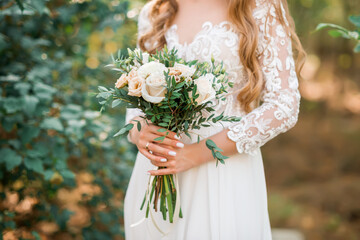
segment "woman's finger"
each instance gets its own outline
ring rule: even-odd
[[[167,162],[163,162],[155,161],[151,160],[151,162],[154,166],[161,167],[168,167],[169,165],[169,163]]]
[[[157,176],[160,175],[168,175],[177,173],[178,172],[174,169],[176,168],[167,168],[163,169],[153,170],[148,171],[149,173],[149,174]]]
[[[145,149],[150,150],[157,155],[167,156],[165,157],[170,158],[176,157],[177,153],[174,149],[169,149],[165,147],[167,146],[156,144],[158,143],[151,142],[147,142],[144,146]]]
[[[138,150],[146,157],[152,161],[159,163],[165,163],[169,160],[163,157],[164,156],[159,156],[152,154],[148,151],[142,148]]]
[[[166,137],[162,142],[158,141],[154,141],[154,143],[155,143],[162,146],[170,146],[174,148],[184,148],[185,145],[181,142],[177,140],[176,140]],[[159,136],[152,133],[151,136],[152,137],[154,137],[153,140],[157,138],[158,136],[159,138]]]
[[[154,125],[150,125],[152,126],[149,126],[149,130],[154,133],[160,136],[165,136],[171,139],[176,140],[180,140],[180,137],[175,134],[177,133],[164,129],[166,128],[162,128]]]

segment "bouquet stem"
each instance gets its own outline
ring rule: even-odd
[[[159,208],[165,221],[169,216],[169,222],[172,223],[174,222],[174,213],[175,215],[177,201],[176,200],[178,194],[177,193],[176,185],[174,179],[174,175],[164,175],[160,176],[155,176],[151,183],[151,190],[147,188],[140,210],[144,210],[143,209],[146,204],[146,218],[148,218],[150,210],[151,204],[156,213]],[[180,207],[179,214],[180,219],[183,217],[182,212]],[[149,180],[151,182],[151,176]]]

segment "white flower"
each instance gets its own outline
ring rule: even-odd
[[[166,88],[166,84],[165,77],[164,75],[160,76],[156,75],[150,75],[145,81],[145,83],[142,89],[142,96],[146,101],[154,103],[159,103],[165,98]]]
[[[164,64],[156,62],[152,61],[154,62],[150,62],[143,65],[137,70],[139,76],[144,79],[147,79],[148,76],[153,75],[164,75],[164,71],[167,72],[167,69]]]
[[[166,88],[166,80],[164,72],[167,72],[167,68],[163,64],[156,62],[150,62],[145,64],[139,68],[137,72],[139,77],[145,80],[142,90],[141,94],[144,99],[149,102],[155,103],[159,103],[165,98]]]
[[[177,70],[181,72],[181,74],[180,75],[186,78],[192,77],[194,74],[196,70],[195,66],[190,66],[192,67],[183,64],[177,63],[176,62],[173,68],[175,70]]]
[[[212,87],[214,76],[214,75],[209,73],[203,76],[202,76],[195,80],[196,81],[195,83],[197,86],[197,94],[199,94],[199,97],[195,100],[198,104],[202,104],[206,102],[215,98],[216,94],[216,93],[213,87]]]

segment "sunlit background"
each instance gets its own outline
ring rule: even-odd
[[[139,12],[145,1],[67,0],[5,0],[0,2],[0,188],[0,229],[3,239],[124,239],[122,202],[135,157],[135,148],[124,138],[113,139],[113,135],[124,123],[124,109],[108,109],[100,116],[98,102],[92,93],[97,92],[97,85],[112,86],[116,76],[103,66],[111,62],[110,55],[136,45],[137,19]],[[320,22],[330,22],[355,30],[355,26],[348,21],[349,15],[360,15],[360,2],[349,0],[288,0],[290,8],[295,20],[298,32],[308,54],[300,87],[302,96],[301,109],[298,123],[293,129],[269,142],[262,148],[268,187],[269,209],[272,228],[296,229],[309,240],[326,239],[360,239],[360,53],[354,53],[355,41],[330,37],[325,30],[313,32]]]

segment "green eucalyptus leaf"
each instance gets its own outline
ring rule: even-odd
[[[217,146],[213,140],[209,139],[207,139],[206,142],[206,146],[210,149],[216,148]]]
[[[130,124],[125,125],[121,130],[116,133],[113,137],[116,137],[124,134],[127,133],[133,128],[134,124],[130,123]]]
[[[141,122],[139,121],[137,121],[137,129],[140,133],[142,127],[141,124]]]
[[[351,16],[349,17],[349,21],[354,24],[357,28],[360,28],[360,15],[356,16]]]
[[[162,137],[158,137],[154,139],[154,141],[163,142],[163,140],[167,137],[165,136],[160,136]]]
[[[112,108],[114,108],[120,104],[121,102],[121,100],[119,99],[115,99],[112,103]]]
[[[355,46],[354,51],[354,52],[359,53],[360,53],[360,42]]]

